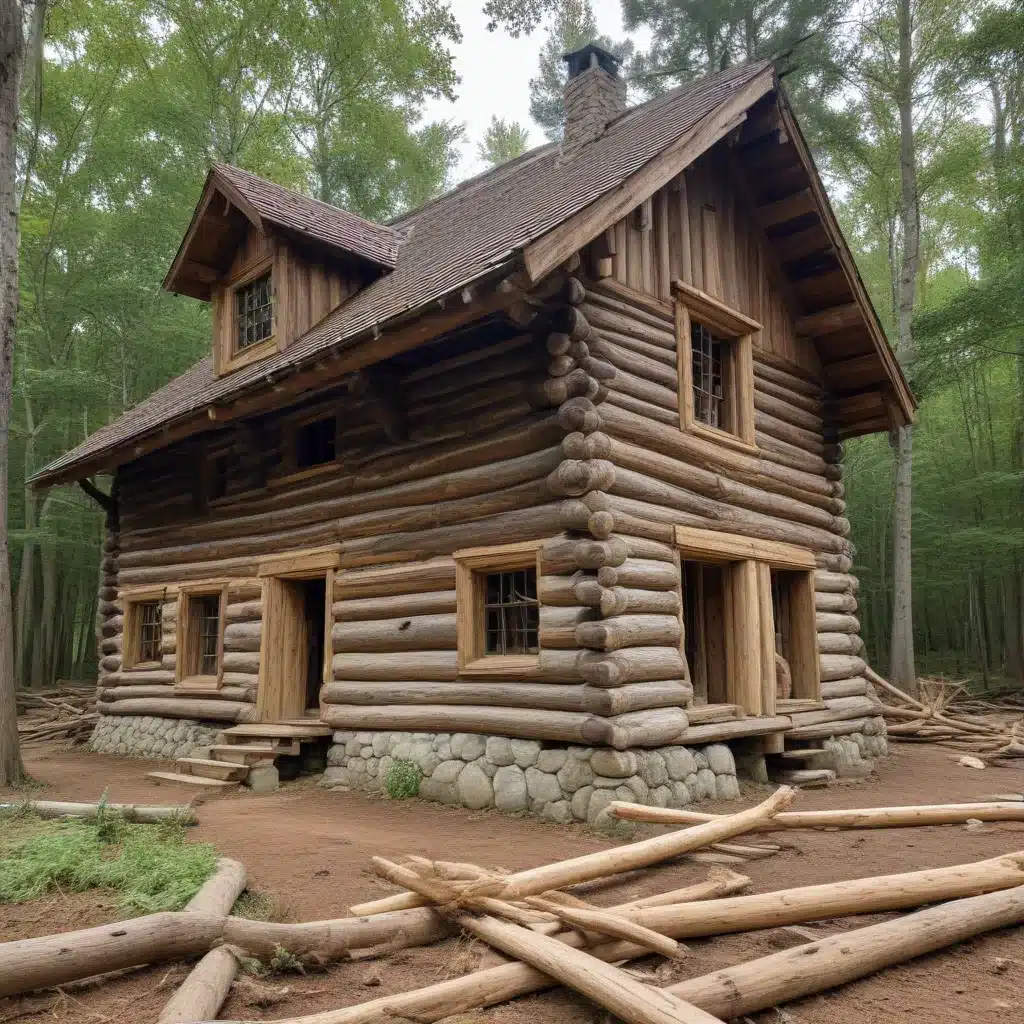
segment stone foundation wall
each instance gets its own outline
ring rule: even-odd
[[[732,800],[741,796],[733,752],[725,743],[696,748],[681,746],[629,751],[548,744],[535,741],[463,733],[445,734],[337,731],[328,754],[328,767],[320,784],[327,788],[358,789],[374,793],[386,792],[387,773],[397,761],[413,761],[422,771],[418,797],[472,809],[496,808],[508,812],[529,812],[560,823],[583,821],[601,829],[624,825],[605,811],[611,802],[621,800],[661,807],[682,807],[704,800]],[[866,766],[867,759],[887,754],[885,735],[856,733],[828,739],[820,743],[838,767]]]
[[[214,741],[214,736],[226,726],[187,719],[110,715],[100,717],[89,741],[89,749],[95,752],[153,759],[171,759],[191,756],[198,747],[200,756],[205,756],[205,751]]]

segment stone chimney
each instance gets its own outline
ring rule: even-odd
[[[565,122],[559,162],[569,161],[586,145],[602,136],[607,125],[626,110],[626,83],[617,75],[621,60],[608,51],[592,43],[562,56],[568,67],[568,79],[564,90]]]

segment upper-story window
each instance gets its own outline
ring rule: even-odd
[[[704,324],[691,320],[691,342],[694,419],[711,427],[725,427],[729,418],[725,405],[727,392],[724,377],[727,361],[723,359],[725,343],[720,337],[716,337]]]
[[[333,462],[336,457],[336,418],[332,416],[311,421],[300,426],[296,432],[295,464],[298,471]]]
[[[257,344],[270,338],[273,333],[273,309],[271,285],[271,276],[269,273],[235,290],[235,352],[240,353]]]

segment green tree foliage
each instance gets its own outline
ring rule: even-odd
[[[522,155],[529,147],[529,132],[516,121],[508,121],[493,115],[491,121],[482,141],[477,144],[478,157],[490,167],[497,167]]]
[[[188,367],[209,350],[210,328],[206,304],[167,295],[159,287],[186,228],[210,162],[228,161],[376,219],[386,219],[433,196],[448,182],[462,128],[447,122],[421,123],[423,104],[428,97],[453,96],[457,81],[449,48],[461,31],[442,0],[236,0],[232,4],[182,0],[67,0],[58,5],[42,6],[23,89],[19,176],[21,195],[21,291],[12,424],[10,521],[15,592],[18,680],[42,686],[56,678],[89,676],[94,669],[96,588],[104,517],[76,487],[37,494],[23,484],[34,471]]]
[[[563,55],[592,42],[608,50],[627,62],[634,52],[632,41],[617,41],[599,33],[590,0],[565,0],[554,15],[538,60],[538,76],[530,80],[530,112],[532,117],[542,128],[549,139],[556,141],[561,139],[564,120],[563,92],[567,76]]]

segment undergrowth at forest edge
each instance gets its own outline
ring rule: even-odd
[[[0,815],[0,832],[7,831],[7,824],[19,824],[18,832],[28,836],[0,848],[0,903],[20,903],[40,897],[53,890],[80,891],[100,887],[117,893],[122,910],[138,914],[181,909],[214,871],[217,858],[216,848],[208,844],[184,842],[184,829],[176,822],[148,825],[129,824],[114,812],[101,813],[95,821],[44,821],[17,810]]]

